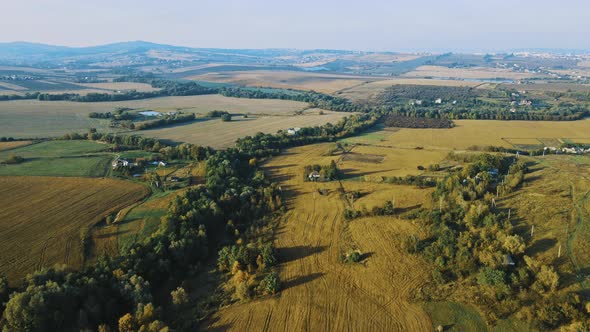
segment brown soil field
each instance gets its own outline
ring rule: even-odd
[[[435,66],[428,65],[424,66],[420,66],[411,72],[401,75],[405,77],[433,77],[459,79],[492,79],[496,78],[515,79],[520,79],[536,77],[543,77],[543,75],[531,73],[516,72],[509,69],[476,67],[470,68],[451,68],[440,66]]]
[[[32,143],[32,141],[12,141],[10,142],[0,142],[0,151],[8,150],[13,149],[19,147],[28,145]]]
[[[349,75],[328,74],[284,71],[271,71],[261,70],[259,71],[249,71],[215,72],[189,77],[189,79],[204,81],[221,82],[250,86],[259,86],[281,88],[287,88],[305,90],[313,90],[318,92],[331,93],[360,84],[367,81],[372,81],[376,80],[375,78],[359,76]]]
[[[80,230],[91,227],[107,215],[111,214],[145,197],[149,192],[147,187],[129,182],[109,179],[40,177],[0,177],[0,201],[3,207],[0,211],[0,236],[3,240],[0,244],[0,272],[8,276],[10,282],[14,282],[28,273],[57,264],[65,264],[74,268],[80,268],[84,263],[84,254],[81,245]]]
[[[249,116],[247,119],[240,116],[234,116],[230,122],[224,122],[219,119],[215,119],[199,121],[188,124],[157,129],[140,131],[136,133],[144,136],[180,142],[187,142],[217,148],[226,148],[232,146],[238,138],[244,137],[248,135],[254,135],[259,132],[270,133],[275,133],[279,130],[286,130],[293,127],[305,127],[322,125],[329,122],[334,123],[338,122],[343,117],[350,115],[349,113],[334,112],[324,111],[324,115],[311,114],[307,114],[291,116]]]
[[[361,331],[427,331],[432,329],[432,324],[427,314],[417,305],[409,301],[410,293],[424,282],[429,274],[426,264],[417,257],[405,254],[400,247],[400,240],[405,234],[418,231],[412,223],[392,217],[363,218],[348,222],[343,217],[343,210],[350,205],[337,190],[342,186],[345,191],[360,190],[366,193],[356,204],[382,204],[386,200],[395,197],[397,207],[409,209],[419,205],[428,205],[429,190],[421,190],[410,187],[349,181],[324,183],[303,182],[302,167],[312,162],[324,164],[339,156],[325,156],[331,145],[320,144],[291,149],[267,163],[265,167],[287,192],[289,210],[279,224],[275,240],[279,255],[282,290],[278,296],[228,306],[218,311],[204,327],[211,330],[260,331],[338,331],[342,330]],[[361,250],[364,260],[359,264],[345,264],[340,262],[339,256],[351,250]],[[328,189],[329,193],[325,195],[318,194],[318,188]],[[345,170],[348,162],[343,162],[341,166]]]

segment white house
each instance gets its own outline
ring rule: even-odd
[[[163,161],[159,161],[158,166],[166,167],[168,164],[167,162]]]
[[[435,104],[442,104],[442,100],[443,99],[439,98],[435,100]]]
[[[292,135],[296,135],[301,129],[302,128],[288,128],[287,133],[287,134]]]
[[[311,181],[317,181],[319,180],[321,176],[319,172],[315,171],[313,171],[308,175],[308,179]]]

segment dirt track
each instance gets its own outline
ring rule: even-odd
[[[433,329],[429,317],[420,307],[407,301],[410,291],[419,287],[426,273],[418,259],[401,252],[399,245],[400,235],[412,228],[412,224],[391,218],[365,218],[349,222],[342,217],[346,202],[340,198],[336,183],[320,185],[330,189],[330,194],[324,196],[317,193],[315,184],[303,182],[301,173],[303,165],[329,161],[328,157],[321,157],[320,146],[316,148],[305,147],[293,149],[271,161],[265,168],[280,182],[287,195],[289,209],[276,234],[276,245],[280,254],[282,291],[278,296],[230,306],[222,309],[203,327],[212,330],[265,331],[428,331]],[[367,257],[362,264],[343,264],[339,262],[340,252],[352,246],[361,249]],[[360,184],[345,182],[344,187],[356,186]]]

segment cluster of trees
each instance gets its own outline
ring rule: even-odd
[[[254,136],[248,136],[237,140],[236,147],[242,152],[257,157],[265,157],[278,154],[281,149],[294,146],[298,146],[315,143],[333,141],[339,138],[348,137],[374,126],[380,119],[380,115],[371,113],[348,116],[344,118],[336,124],[329,123],[325,125],[321,126],[301,128],[296,135],[290,135],[285,131],[281,131],[276,134],[269,134],[259,133]]]
[[[12,137],[6,137],[2,136],[4,137],[0,137],[0,142],[11,142],[16,140]]]
[[[416,217],[428,236],[421,239],[416,235],[409,235],[403,242],[404,248],[410,253],[420,254],[432,264],[433,270],[434,289],[421,294],[425,299],[440,299],[445,297],[445,289],[453,284],[463,284],[466,279],[472,286],[469,290],[473,292],[472,303],[478,305],[490,322],[506,317],[528,305],[556,291],[560,284],[559,275],[552,266],[541,263],[526,255],[527,241],[515,231],[507,214],[496,209],[493,201],[498,187],[507,186],[511,191],[522,182],[526,164],[512,158],[485,154],[456,157],[472,162],[459,173],[452,173],[438,183],[433,196],[433,210],[424,210]],[[587,313],[578,299],[576,303],[556,301],[550,309],[535,306],[524,311],[530,315],[530,321],[534,318],[542,324],[541,328],[555,328],[575,320],[588,321]],[[487,171],[495,169],[501,170],[495,180]]]
[[[356,210],[352,208],[348,208],[344,210],[343,214],[346,219],[351,220],[357,218],[371,216],[380,216],[393,215],[396,213],[396,209],[392,201],[386,201],[383,206],[376,206],[369,210],[364,206],[359,210]]]
[[[18,164],[24,161],[25,160],[23,157],[13,154],[11,154],[7,159],[2,162],[4,164]]]
[[[280,290],[280,281],[272,266],[277,262],[270,242],[260,242],[259,234],[265,229],[270,216],[283,210],[280,188],[268,180],[256,161],[256,157],[273,155],[281,148],[350,135],[375,124],[380,117],[372,115],[353,115],[336,124],[304,129],[295,137],[280,133],[276,135],[260,134],[237,141],[236,148],[218,151],[190,144],[169,146],[157,140],[134,135],[101,134],[93,130],[83,134],[67,134],[63,139],[78,139],[97,140],[112,144],[114,150],[130,148],[161,153],[166,158],[206,161],[206,182],[183,193],[172,202],[157,231],[143,242],[132,245],[119,256],[101,258],[96,264],[79,271],[57,268],[43,270],[27,277],[23,286],[13,290],[4,310],[4,324],[8,330],[82,330],[86,329],[106,331],[117,328],[121,331],[148,330],[165,330],[168,325],[179,330],[195,329],[195,322],[176,319],[191,290],[178,285],[189,276],[199,272],[211,253],[220,247],[218,264],[225,272],[229,267],[237,298],[245,299],[256,294],[271,294]],[[169,292],[170,296],[167,300],[155,295]]]
[[[435,187],[437,183],[436,180],[430,177],[409,175],[404,177],[397,177],[393,176],[389,177],[384,177],[384,183],[390,183],[400,185],[411,185],[422,188],[431,187]]]
[[[196,117],[194,113],[187,114],[177,113],[170,115],[165,115],[158,119],[141,122],[135,124],[134,127],[135,130],[144,130],[175,124],[194,121]]]
[[[384,116],[384,121],[385,125],[389,127],[408,128],[450,128],[454,127],[454,122],[446,118],[438,118],[416,117],[403,116],[394,114]]]
[[[579,120],[590,115],[590,111],[587,104],[562,102],[556,105],[552,105],[539,101],[534,101],[532,105],[526,106],[511,106],[510,102],[516,102],[513,96],[517,91],[507,90],[484,90],[462,87],[424,86],[408,85],[397,85],[389,88],[380,95],[378,102],[382,113],[410,117],[438,119],[450,119],[518,120],[561,121]],[[438,99],[442,99],[440,103],[436,103]],[[498,100],[496,102],[490,101],[492,99]]]
[[[99,141],[113,145],[112,150],[116,152],[127,150],[134,150],[138,149],[146,151],[159,153],[165,158],[169,160],[181,160],[204,161],[214,154],[215,150],[211,148],[188,143],[184,143],[177,145],[169,145],[157,139],[135,135],[125,135],[110,133],[97,133],[95,129],[91,129],[88,133],[81,134],[77,133],[66,134],[59,139],[68,140],[86,140]]]
[[[247,239],[246,235],[264,217],[281,209],[280,190],[268,180],[255,163],[250,162],[251,158],[235,149],[230,149],[209,155],[206,162],[207,170],[205,185],[192,188],[172,202],[157,231],[143,243],[136,243],[118,257],[100,258],[98,263],[79,272],[56,268],[41,271],[27,277],[24,287],[20,287],[12,293],[4,311],[5,326],[10,330],[44,330],[97,329],[118,328],[122,331],[149,330],[159,331],[172,322],[178,330],[194,329],[194,321],[180,322],[173,319],[168,320],[166,314],[179,309],[178,305],[187,301],[186,290],[178,290],[182,281],[199,270],[211,251],[220,244],[220,240],[228,237],[240,243]],[[270,270],[276,261],[272,247],[268,243],[255,247],[248,244],[240,248],[221,249],[225,262],[241,273],[239,278],[251,281],[261,279],[257,286],[264,292],[275,293],[279,286],[278,276]],[[110,143],[129,144],[153,148],[159,142],[134,136],[120,136],[108,135],[102,138]],[[195,151],[191,145],[176,149],[179,155],[192,155]],[[154,295],[167,290],[172,297],[164,301]],[[249,266],[265,274],[259,279],[249,271]]]
[[[334,160],[332,160],[329,165],[319,165],[317,164],[304,166],[304,180],[310,180],[308,176],[313,172],[319,172],[320,178],[324,181],[331,181],[341,179],[343,174],[342,173],[337,166]]]

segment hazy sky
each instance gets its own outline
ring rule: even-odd
[[[197,47],[250,48],[320,48],[366,50],[430,50],[481,51],[523,48],[551,48],[590,49],[590,0],[413,0],[409,1],[383,0],[243,0],[1,0],[0,42],[15,41],[28,41],[71,46],[95,45],[121,41],[138,40]]]

